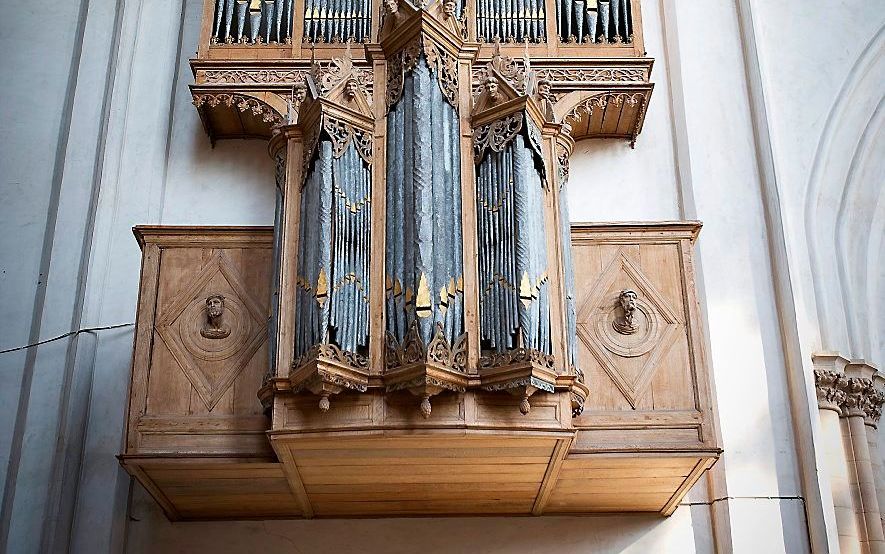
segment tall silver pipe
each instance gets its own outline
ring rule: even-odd
[[[599,10],[600,26],[601,24],[600,37],[604,43],[610,41],[609,19],[610,15],[610,2],[607,0],[600,0],[598,6]]]

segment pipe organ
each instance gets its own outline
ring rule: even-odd
[[[692,248],[701,224],[693,222],[570,225],[568,209],[569,158],[577,140],[590,137],[636,140],[649,103],[651,60],[643,56],[637,0],[479,0],[475,2],[384,0],[379,6],[365,0],[206,0],[200,49],[193,63],[193,101],[211,141],[233,138],[267,139],[276,170],[276,218],[271,228],[137,227],[143,265],[124,466],[156,498],[171,519],[573,513],[640,510],[670,515],[688,489],[719,456],[693,277]]]

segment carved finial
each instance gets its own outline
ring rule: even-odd
[[[324,413],[329,411],[330,405],[329,394],[325,392],[321,397],[319,401],[319,407],[320,411]]]
[[[520,403],[519,410],[523,415],[527,415],[531,410],[531,406],[529,401],[529,397],[528,393],[525,393],[522,398]]]
[[[420,412],[422,416],[427,420],[430,416],[432,411],[432,407],[429,399],[429,395],[425,394],[422,398],[419,407]]]

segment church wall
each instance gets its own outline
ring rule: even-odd
[[[636,149],[617,141],[583,141],[576,145],[568,193],[574,221],[700,219],[699,276],[725,456],[671,517],[617,515],[580,517],[169,523],[151,498],[120,469],[114,455],[120,452],[132,345],[132,327],[87,333],[31,350],[0,354],[0,369],[13,386],[0,387],[0,458],[5,462],[16,439],[23,444],[6,492],[3,515],[11,523],[7,550],[25,552],[71,543],[71,552],[275,551],[576,552],[713,552],[713,526],[723,544],[731,542],[735,551],[802,551],[808,548],[783,344],[775,302],[772,265],[738,16],[732,2],[695,3],[647,0],[642,4],[646,49],[656,59],[652,80],[657,84]],[[3,129],[15,133],[14,148],[0,149],[3,177],[0,228],[0,350],[85,327],[133,323],[141,253],[129,229],[136,224],[267,225],[273,219],[273,171],[262,141],[221,141],[213,148],[190,101],[188,60],[196,50],[202,6],[201,0],[140,0],[118,3],[84,2],[45,8],[28,2],[17,20],[2,19],[3,67],[18,78],[4,82]],[[829,113],[863,49],[882,27],[868,3],[850,0],[831,10],[821,2],[753,2],[766,103],[797,296],[804,355],[817,348],[850,348],[846,331],[831,346],[818,340],[814,277],[808,253],[806,209],[815,156]],[[864,234],[885,225],[885,200],[880,200],[861,230]],[[860,183],[875,180],[875,168],[861,155]],[[885,307],[885,277],[869,295]],[[38,26],[47,38],[35,44],[26,38]],[[874,152],[883,145],[879,133],[863,147]],[[885,257],[885,241],[874,241],[867,248]],[[870,339],[869,353],[882,355],[885,346]],[[870,282],[878,276],[865,266]]]

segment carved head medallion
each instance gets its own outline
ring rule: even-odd
[[[293,86],[292,95],[294,102],[300,105],[306,99],[307,93],[307,86],[305,82],[301,81],[302,82],[296,82]]]
[[[391,15],[396,14],[399,9],[398,0],[383,0],[383,8],[385,13]]]
[[[206,308],[207,320],[200,331],[202,337],[212,339],[223,339],[228,337],[231,332],[231,328],[222,321],[225,297],[217,293],[212,293],[206,299]]]
[[[633,289],[627,289],[620,292],[618,297],[618,301],[623,313],[623,315],[615,319],[612,325],[617,332],[625,335],[629,335],[633,334],[637,331],[637,327],[635,319],[635,314],[637,307],[637,301],[638,295]]]

